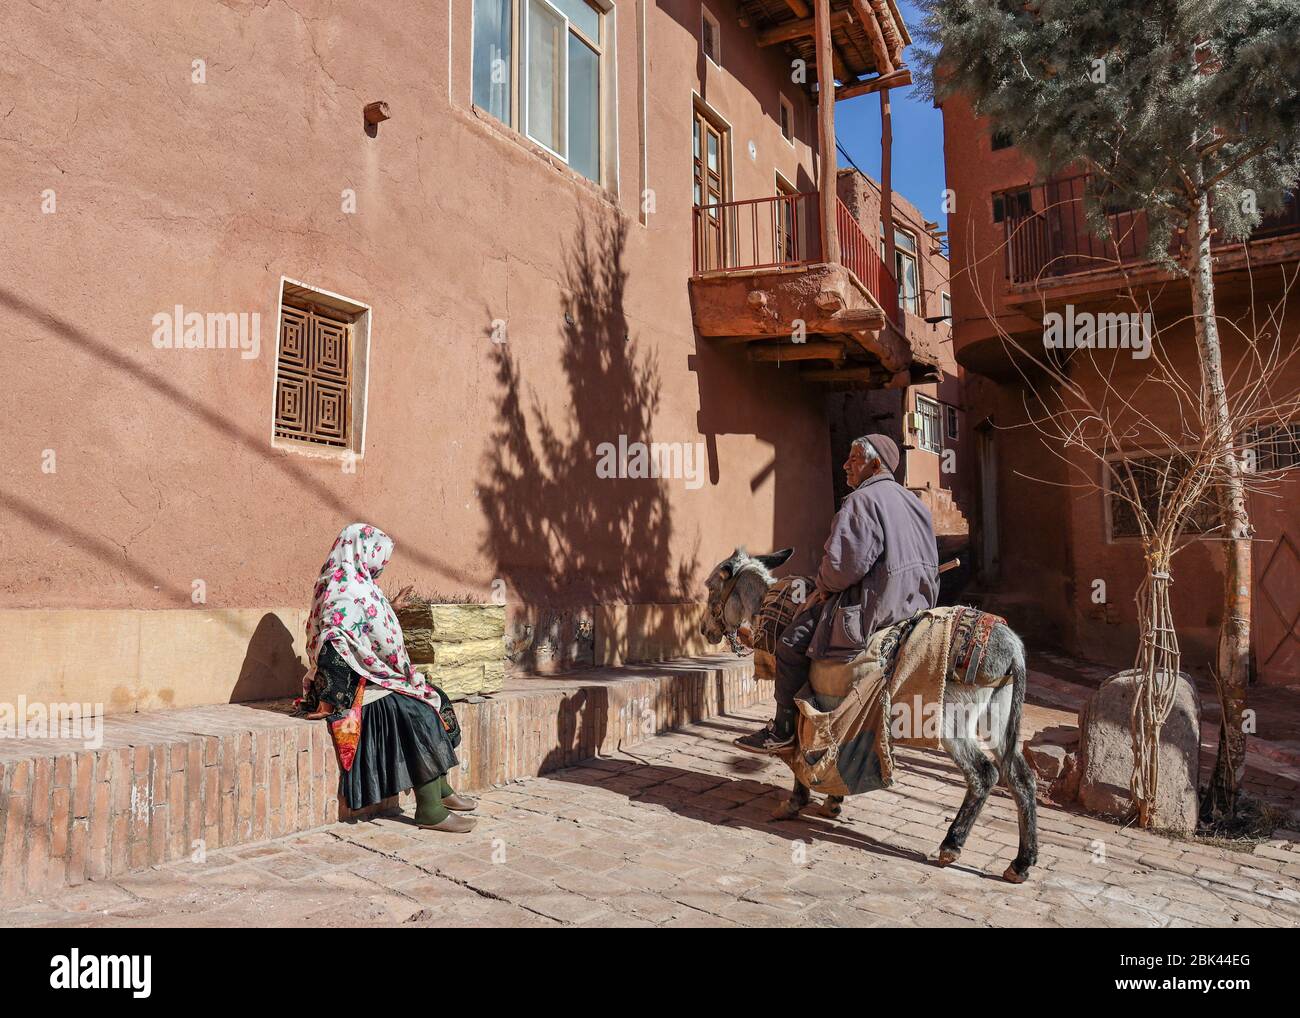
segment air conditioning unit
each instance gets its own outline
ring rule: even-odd
[[[919,433],[923,426],[921,414],[916,412],[910,412],[905,414],[904,422],[905,430]]]

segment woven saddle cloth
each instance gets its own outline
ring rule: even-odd
[[[894,744],[940,749],[946,678],[961,684],[999,686],[1010,680],[1009,676],[980,676],[980,668],[993,628],[1005,620],[974,608],[958,606],[929,609],[875,633],[866,648],[850,662],[813,661],[810,682],[795,699],[799,712],[796,744],[782,756],[800,780],[817,790],[834,794],[850,794],[888,785],[892,780]],[[895,717],[894,703],[906,704],[906,713]],[[850,760],[855,770],[853,776],[844,772]]]

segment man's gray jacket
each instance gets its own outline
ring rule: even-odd
[[[930,513],[919,499],[883,470],[863,482],[847,496],[834,519],[817,577],[817,588],[829,596],[807,653],[812,659],[847,660],[857,655],[876,630],[906,619],[919,610],[935,607],[939,588],[937,545]]]

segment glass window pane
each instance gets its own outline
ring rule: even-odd
[[[718,171],[718,139],[717,135],[710,131],[707,137],[707,147],[708,151],[707,164],[710,171]]]
[[[572,167],[593,181],[600,182],[600,56],[572,32],[569,37],[569,160]]]
[[[600,23],[601,13],[585,0],[551,0],[552,5],[560,10],[573,24],[598,46],[601,42],[600,29]]]
[[[527,133],[534,140],[562,156],[566,156],[565,121],[566,98],[565,65],[565,24],[563,19],[541,0],[529,0],[527,15]]]
[[[473,103],[506,123],[510,123],[512,16],[512,0],[474,0],[473,19]]]
[[[895,246],[909,252],[916,252],[916,245],[914,237],[909,233],[895,229]]]

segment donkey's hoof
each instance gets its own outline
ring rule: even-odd
[[[1014,884],[1020,884],[1025,882],[1028,876],[1028,869],[1023,873],[1018,872],[1015,868],[1014,864],[1008,866],[1003,875],[1003,879]]]
[[[792,800],[787,799],[782,801],[770,815],[771,819],[775,821],[784,821],[796,819],[800,814],[801,806]]]
[[[842,803],[839,801],[834,801],[827,799],[820,804],[817,810],[818,815],[826,818],[837,819],[841,816],[842,810]]]
[[[938,855],[937,864],[941,867],[946,867],[956,862],[960,857],[960,849],[948,848],[941,848]]]

